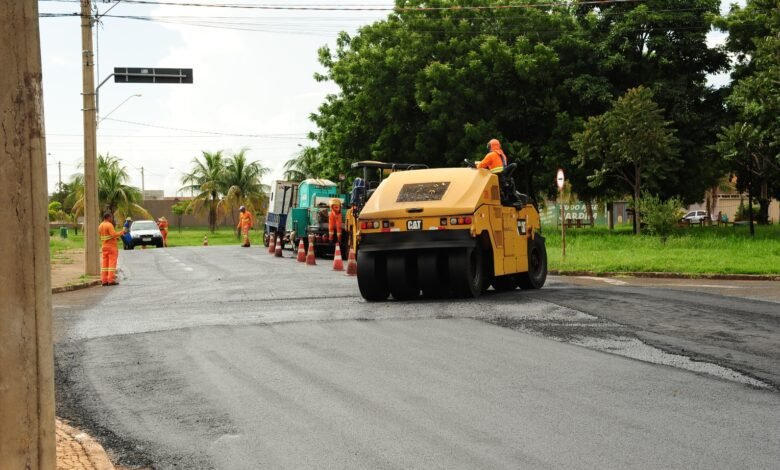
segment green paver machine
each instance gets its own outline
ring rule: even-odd
[[[308,179],[301,182],[298,187],[297,197],[294,206],[290,211],[286,221],[286,241],[290,242],[294,251],[297,247],[301,238],[308,251],[308,235],[314,235],[315,243],[315,254],[319,256],[333,254],[335,250],[335,240],[328,239],[328,223],[331,199],[340,199],[341,205],[342,255],[346,257],[347,239],[345,219],[349,200],[348,195],[339,193],[337,184],[327,179]]]

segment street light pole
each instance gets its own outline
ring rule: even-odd
[[[98,235],[97,231],[98,211],[96,132],[97,127],[94,76],[94,58],[92,40],[92,29],[91,0],[81,0],[82,54],[83,90],[84,150],[84,222],[85,244],[85,273],[90,276],[98,276],[100,267],[98,252]]]
[[[98,124],[104,120],[128,101],[133,98],[136,97],[142,97],[142,94],[138,93],[140,94],[134,94],[129,96],[122,102],[117,106],[114,108],[107,114],[98,120],[97,123]]]

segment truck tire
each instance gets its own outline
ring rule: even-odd
[[[450,252],[449,267],[449,271],[450,283],[453,295],[457,297],[475,298],[481,294],[485,281],[485,273],[483,256],[481,246],[475,245],[474,247],[455,249]]]
[[[362,297],[368,301],[383,301],[387,299],[389,292],[387,281],[387,274],[386,261],[384,255],[373,253],[369,253],[359,252],[357,259],[357,276],[358,286]]]
[[[548,271],[547,266],[547,257],[544,239],[542,236],[537,234],[533,240],[529,242],[528,251],[528,272],[522,273],[518,275],[518,284],[523,289],[540,289],[545,283]]]

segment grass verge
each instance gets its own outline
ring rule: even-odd
[[[688,274],[780,274],[780,225],[768,226],[756,226],[756,237],[750,237],[748,227],[706,227],[680,228],[663,245],[658,237],[650,235],[634,236],[629,227],[620,227],[613,231],[602,227],[570,229],[566,233],[566,258],[562,259],[560,229],[550,228],[544,230],[550,270],[562,271],[627,272],[672,272]]]
[[[543,232],[547,242],[547,248],[550,270],[570,271],[619,272],[671,272],[687,274],[780,274],[780,225],[768,226],[756,226],[756,235],[751,239],[747,227],[696,227],[678,229],[663,245],[658,237],[650,235],[634,236],[629,226],[621,226],[612,231],[603,227],[568,229],[566,234],[567,250],[565,261],[561,257],[561,231],[553,227],[546,227]],[[228,227],[219,227],[215,234],[202,227],[182,227],[181,232],[175,227],[169,231],[168,239],[169,247],[202,246],[204,236],[208,237],[209,245],[240,245],[235,230]],[[70,234],[68,239],[62,239],[56,234],[52,236],[50,244],[52,257],[64,250],[83,247],[83,233],[76,236]],[[251,240],[253,245],[261,244],[262,231],[252,231]]]

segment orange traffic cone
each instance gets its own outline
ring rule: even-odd
[[[299,239],[299,243],[297,255],[297,258],[296,258],[298,262],[305,262],[306,260],[306,252],[304,247],[303,238]]]
[[[204,235],[203,244],[203,246],[208,246],[208,240],[207,235]]]
[[[336,271],[343,271],[344,269],[343,261],[340,249],[340,246],[337,242],[335,249],[333,265],[333,270]]]
[[[349,251],[348,258],[347,267],[345,275],[350,276],[357,276],[357,266],[355,250],[351,248]]]
[[[268,253],[271,254],[275,254],[275,252],[276,238],[272,235],[274,234],[269,234],[270,241],[269,244]]]
[[[277,237],[275,247],[274,257],[282,257],[282,246],[281,239]]]
[[[314,248],[314,237],[313,235],[309,235],[308,242],[309,240],[308,247],[308,251],[306,257],[306,264],[309,265],[316,265],[315,255]]]

